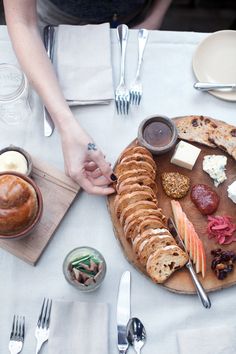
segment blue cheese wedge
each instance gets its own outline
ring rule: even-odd
[[[176,148],[174,154],[171,159],[171,163],[175,164],[181,167],[183,167],[187,169],[192,170],[193,167],[201,151],[202,150],[186,142],[182,141],[180,141],[176,146]]]
[[[229,185],[227,190],[228,194],[228,196],[235,204],[236,202],[236,181],[233,182],[233,183]]]
[[[216,187],[227,179],[225,172],[227,161],[227,157],[222,155],[205,155],[203,161],[203,170],[208,173],[213,180]]]

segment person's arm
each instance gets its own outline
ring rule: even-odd
[[[153,0],[153,4],[151,6],[145,19],[140,23],[134,26],[134,28],[143,28],[151,30],[159,29],[160,28],[163,21],[165,15],[172,1],[173,0]]]
[[[62,93],[53,68],[44,48],[37,25],[36,0],[4,0],[5,15],[9,33],[17,58],[30,83],[41,97],[57,128],[61,137],[66,173],[76,181],[89,193],[102,194],[108,194],[114,192],[113,188],[108,186],[111,181],[112,170],[109,164],[105,160],[100,148],[90,149],[88,144],[94,142],[80,126],[75,119]]]

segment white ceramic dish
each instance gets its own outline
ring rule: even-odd
[[[222,30],[214,33],[205,38],[198,46],[193,57],[193,69],[198,81],[214,83],[236,83],[236,31],[230,30]],[[209,91],[209,93],[219,98],[230,101],[236,101],[236,91],[212,91]]]

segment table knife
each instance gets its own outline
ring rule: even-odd
[[[53,26],[49,25],[44,28],[44,43],[47,54],[50,60],[52,61],[53,55],[53,46],[54,36],[55,30]],[[51,136],[54,130],[54,124],[45,106],[43,106],[43,111],[44,131],[44,136],[47,137]]]
[[[195,82],[193,86],[194,88],[200,91],[220,90],[228,90],[226,91],[232,90],[236,90],[236,84],[234,83],[229,83],[225,84],[219,83],[215,83],[199,82]]]
[[[120,354],[124,354],[126,353],[129,346],[128,340],[127,337],[127,326],[130,319],[130,293],[131,275],[129,271],[126,271],[122,274],[119,286],[118,294],[117,307],[117,332],[118,338],[117,336],[118,343],[117,341],[118,349]]]
[[[202,303],[202,304],[205,308],[209,308],[211,307],[211,303],[209,298],[198,278],[193,267],[190,257],[189,258],[188,261],[185,266],[188,269],[191,276],[196,289],[196,291]],[[168,227],[173,237],[174,237],[178,244],[186,253],[189,256],[189,255],[186,248],[184,243],[178,232],[177,228],[172,218],[168,218]]]

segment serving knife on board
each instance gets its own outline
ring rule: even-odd
[[[190,274],[196,289],[196,291],[202,304],[205,308],[210,308],[211,306],[211,302],[208,296],[199,280],[193,267],[193,265],[186,248],[184,243],[181,237],[178,232],[177,228],[172,218],[168,218],[168,227],[172,235],[175,239],[180,247],[185,251],[188,256],[188,261],[185,266],[188,270]]]
[[[50,60],[52,61],[53,55],[53,46],[55,30],[53,26],[49,25],[44,28],[44,43],[47,54]],[[45,106],[43,106],[43,112],[44,136],[47,137],[51,136],[54,130],[54,124]]]
[[[117,343],[118,349],[120,354],[124,354],[126,353],[129,346],[129,343],[127,337],[127,326],[130,319],[130,314],[131,310],[130,299],[131,277],[131,275],[129,271],[125,271],[122,275],[120,281],[118,293],[117,308]]]

